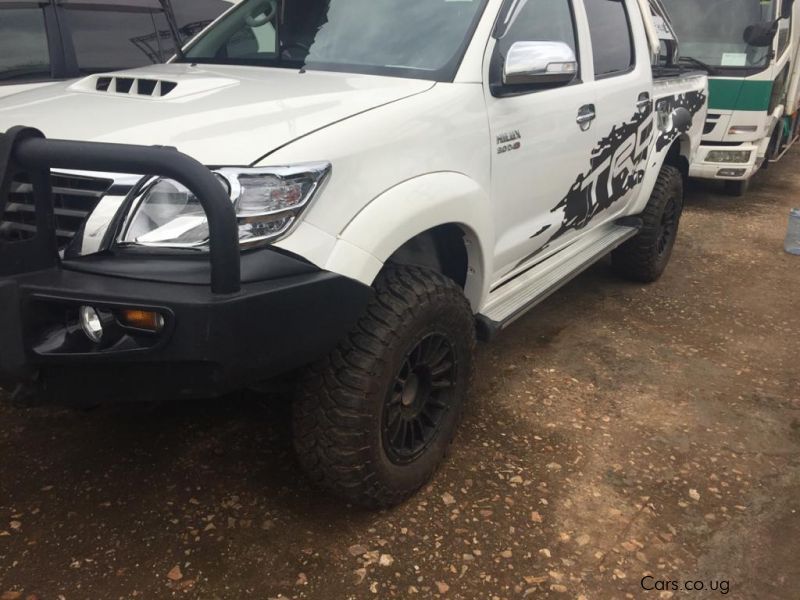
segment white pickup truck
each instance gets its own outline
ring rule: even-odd
[[[298,458],[313,479],[356,503],[385,507],[406,499],[432,475],[454,436],[468,394],[476,336],[489,338],[609,252],[619,273],[642,283],[657,280],[670,258],[682,211],[683,185],[705,123],[707,77],[676,67],[676,41],[658,0],[244,0],[195,38],[171,64],[95,76],[17,95],[0,102],[0,210],[0,381],[18,396],[70,401],[207,397],[254,385],[273,375],[299,370],[294,422]]]

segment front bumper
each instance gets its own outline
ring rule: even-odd
[[[760,166],[759,162],[759,146],[754,144],[744,144],[735,146],[709,145],[700,146],[694,160],[690,166],[690,177],[705,179],[728,180],[748,180],[757,172]],[[746,163],[729,163],[713,162],[708,160],[709,153],[713,151],[726,151],[724,150],[741,151],[750,151],[750,160]]]
[[[286,263],[296,263],[296,274],[242,284],[240,292],[218,297],[203,285],[114,277],[102,272],[83,272],[61,268],[30,273],[0,280],[0,384],[9,389],[21,384],[33,385],[40,400],[71,404],[180,398],[211,397],[239,389],[310,362],[326,354],[357,321],[371,294],[370,288],[347,278],[313,269],[300,260],[279,255],[285,272]],[[106,330],[106,339],[98,345],[87,338],[78,324],[78,307],[86,305],[115,316],[122,308],[152,310],[164,316],[165,323],[161,333],[150,333],[126,327],[115,320]]]
[[[30,238],[0,241],[0,386],[13,389],[35,389],[40,399],[82,404],[122,400],[211,397],[249,385],[311,362],[328,352],[360,317],[373,291],[357,281],[319,270],[300,258],[271,247],[241,253],[236,216],[230,199],[208,169],[174,149],[50,140],[34,129],[19,127],[0,135],[0,223],[8,202],[12,180],[20,174],[28,176],[33,187],[35,224]],[[114,250],[66,261],[58,254],[50,169],[72,169],[165,176],[176,179],[194,193],[208,218],[209,248],[208,254],[143,250]],[[127,309],[156,312],[162,324],[151,332],[130,327],[122,316]],[[81,307],[91,307],[103,325],[101,337],[93,340],[80,326]]]

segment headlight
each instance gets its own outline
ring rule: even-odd
[[[740,163],[745,164],[749,163],[751,156],[751,151],[740,151],[718,150],[713,150],[708,153],[706,157],[706,162],[717,163]]]
[[[215,174],[230,195],[238,217],[240,244],[245,247],[276,241],[289,233],[317,193],[331,170],[330,163],[315,163],[289,167],[269,168],[225,168],[217,170]],[[209,231],[206,216],[200,203],[193,193],[175,180],[159,178],[148,183],[133,204],[118,240],[120,244],[178,248],[203,248],[208,245]]]

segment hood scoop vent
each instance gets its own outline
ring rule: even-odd
[[[109,76],[101,76],[96,79],[95,87],[95,91],[101,92],[152,97],[156,98],[168,96],[178,85],[176,82],[153,79]]]
[[[194,68],[192,73],[172,73],[166,74],[158,73],[172,65],[161,65],[160,69],[156,67],[89,76],[70,85],[68,89],[77,92],[106,95],[110,97],[120,97],[156,101],[172,101],[202,94],[208,94],[241,84],[239,80],[206,73]]]

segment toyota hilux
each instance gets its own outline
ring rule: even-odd
[[[433,474],[454,436],[468,396],[476,338],[489,339],[607,254],[619,274],[643,283],[660,278],[675,244],[683,206],[683,187],[706,120],[707,76],[680,66],[678,42],[659,0],[245,0],[192,40],[169,64],[97,75],[19,94],[0,102],[0,377],[17,399],[91,402],[212,397],[259,384],[278,374],[298,372],[292,424],[299,461],[313,480],[356,503],[390,507],[414,493]]]

